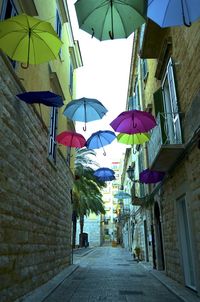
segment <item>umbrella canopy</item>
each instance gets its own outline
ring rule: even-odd
[[[84,137],[80,134],[75,132],[67,131],[65,131],[56,136],[56,141],[60,144],[71,147],[80,148],[84,147],[86,141]]]
[[[146,0],[92,0],[79,0],[75,3],[75,7],[79,25],[80,28],[100,40],[106,40],[113,39],[126,38],[145,22],[146,18],[147,4]]]
[[[119,199],[126,199],[131,198],[131,195],[129,193],[122,191],[118,191],[114,196],[114,198]]]
[[[147,132],[156,126],[156,121],[154,117],[149,113],[144,111],[136,110],[131,110],[129,111],[125,111],[123,112],[113,120],[110,124],[113,129],[117,132],[124,133],[128,134],[143,133]]]
[[[165,172],[158,171],[146,169],[147,170],[142,171],[139,176],[139,179],[141,183],[145,183],[147,184],[160,182],[164,177],[165,176]]]
[[[111,169],[106,167],[103,167],[98,169],[94,172],[94,176],[99,177],[103,177],[103,178],[107,177],[114,176],[115,172]]]
[[[148,8],[147,13],[148,17],[158,24],[161,28],[162,27],[181,26],[182,25],[190,26],[192,22],[193,22],[200,18],[200,4],[199,0],[178,0],[174,1],[168,0],[149,0],[148,3]]]
[[[62,97],[52,92],[48,91],[35,91],[31,92],[27,92],[16,95],[17,98],[29,104],[36,103],[41,103],[47,106],[60,107],[64,105],[62,98]]]
[[[112,176],[98,177],[97,176],[98,179],[105,182],[106,181],[111,181],[116,179],[114,175],[110,175]]]
[[[25,14],[23,14],[8,19],[0,22],[0,48],[12,59],[27,64],[26,68],[30,64],[38,64],[52,60],[57,58],[62,42],[57,35],[53,28],[51,24],[40,19],[31,17]]]
[[[92,121],[101,119],[107,112],[108,111],[101,102],[95,99],[88,98],[82,97],[84,98],[73,100],[68,103],[63,113],[66,116],[72,120],[77,121],[83,122],[85,123],[84,132],[86,129],[86,123]]]
[[[107,130],[101,131],[101,130],[92,134],[89,138],[86,143],[86,147],[89,149],[96,149],[103,148],[104,153],[102,154],[106,155],[106,153],[103,147],[106,145],[110,144],[116,137],[115,133],[111,131]]]
[[[128,144],[126,145],[142,144],[148,141],[149,141],[150,138],[150,134],[146,133],[142,133],[130,134],[121,133],[117,135],[117,140],[119,143]]]

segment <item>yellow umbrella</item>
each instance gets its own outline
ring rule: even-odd
[[[27,66],[21,66],[27,68],[29,64],[38,64],[46,62],[57,58],[62,42],[57,35],[52,26],[49,22],[46,22],[36,18],[31,17],[25,14],[23,14],[8,19],[0,22],[0,48],[12,59],[27,64]]]
[[[148,141],[149,141],[150,137],[150,134],[146,133],[142,133],[130,134],[121,133],[117,135],[117,141],[124,144],[131,145],[138,144],[142,144]]]

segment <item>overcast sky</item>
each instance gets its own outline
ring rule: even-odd
[[[100,120],[87,123],[87,130],[85,133],[82,129],[84,124],[79,122],[76,123],[76,131],[84,135],[87,140],[91,134],[99,130],[109,130],[114,131],[109,124],[115,118],[123,111],[125,111],[130,67],[133,38],[133,34],[127,39],[119,39],[107,41],[100,41],[95,38],[91,38],[89,34],[80,29],[79,29],[74,6],[73,0],[68,0],[68,3],[75,40],[79,41],[81,53],[84,67],[77,69],[77,98],[85,97],[96,98],[108,109],[108,113]],[[103,156],[103,149],[96,149],[97,155],[97,160],[101,166],[110,166],[112,161],[120,160],[122,152],[125,151],[126,145],[120,144],[115,140],[112,144],[105,146],[106,156]]]

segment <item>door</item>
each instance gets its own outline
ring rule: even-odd
[[[180,251],[182,259],[183,271],[184,271],[185,285],[195,290],[196,288],[195,272],[194,267],[194,261],[192,251],[192,249],[190,231],[189,221],[188,216],[186,203],[185,196],[184,196],[179,199],[177,203],[178,217],[178,227],[180,243]]]

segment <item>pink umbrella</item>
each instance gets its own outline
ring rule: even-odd
[[[84,147],[84,146],[86,142],[85,138],[80,134],[75,132],[69,131],[65,131],[56,136],[56,141],[60,144],[71,147],[80,148]]]
[[[146,169],[147,170],[142,171],[139,176],[139,179],[141,183],[145,183],[147,184],[160,182],[164,177],[165,176],[165,172],[158,171]]]
[[[136,110],[131,110],[129,111],[125,111],[123,112],[114,119],[110,124],[113,129],[117,132],[124,133],[128,134],[143,133],[147,132],[156,126],[156,121],[154,117],[149,113],[144,111]]]

